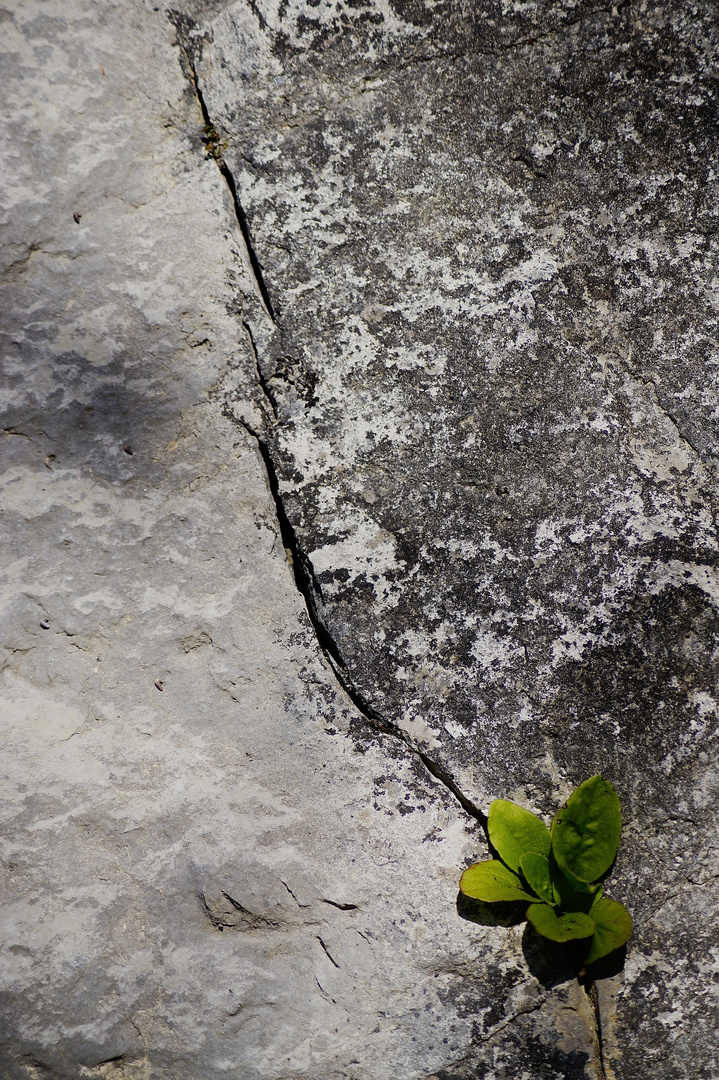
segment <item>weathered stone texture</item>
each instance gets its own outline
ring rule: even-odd
[[[170,13],[142,0],[24,0],[1,14],[8,139],[2,158],[2,553],[3,847],[2,1080],[466,1080],[715,1079],[718,1012],[717,864],[716,223],[716,13],[710,4],[314,3],[187,0]],[[600,770],[616,784],[626,813],[625,837],[609,889],[636,917],[624,970],[598,982],[597,1010],[565,966],[518,927],[480,927],[455,912],[457,870],[486,849],[479,825],[422,765],[422,755],[483,810],[498,795],[549,813],[577,782]],[[319,622],[313,627],[282,543],[293,544],[297,580]]]
[[[216,388],[230,368],[254,381],[253,360],[235,308],[254,289],[223,180],[203,150],[201,114],[184,78],[166,13],[126,4],[22,3],[3,24],[4,72],[12,125],[3,158],[7,246],[2,288],[2,730],[2,1080],[151,1080],[420,1075],[465,1055],[478,1017],[443,999],[488,950],[516,986],[486,1024],[486,1034],[546,994],[515,953],[504,953],[506,932],[467,928],[454,914],[457,868],[478,843],[445,789],[380,747],[359,755],[344,735],[354,711],[323,664],[285,556],[261,461],[249,436],[223,415]]]
[[[231,5],[186,35],[210,116],[219,131],[252,233],[278,327],[263,338],[258,360],[279,420],[267,425],[285,506],[311,566],[318,608],[370,716],[379,716],[453,775],[465,793],[484,807],[494,795],[529,797],[548,812],[571,784],[599,770],[615,781],[628,816],[627,842],[611,887],[636,913],[638,928],[619,1009],[619,1072],[628,1077],[714,1075],[715,982],[697,998],[702,966],[715,949],[717,604],[716,477],[717,362],[716,11],[711,4],[449,3]],[[658,1020],[650,1000],[675,1003]]]

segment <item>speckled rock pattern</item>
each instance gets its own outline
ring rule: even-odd
[[[480,807],[497,795],[529,799],[549,813],[571,784],[599,770],[617,785],[627,817],[626,841],[611,890],[635,912],[637,928],[617,1003],[617,1077],[717,1075],[717,854],[717,362],[717,14],[712,4],[383,2],[321,3],[239,3],[195,16],[184,37],[249,225],[275,322],[254,329],[269,406],[265,430],[280,480],[281,498],[304,552],[317,607],[364,711],[425,753]]]
[[[0,11],[6,138],[1,160],[0,441],[2,788],[0,1080],[655,1080],[717,1077],[716,661],[714,177],[716,19],[711,6],[570,4],[181,2],[169,13],[149,0],[18,0]],[[637,927],[623,971],[608,970],[589,995],[563,962],[517,927],[487,927],[460,917],[455,905],[458,869],[487,851],[480,826],[423,761],[481,811],[498,794],[549,814],[579,780],[600,768],[617,785],[626,814],[625,838],[609,890],[632,909]]]
[[[283,548],[276,511],[256,442],[226,410],[224,386],[251,419],[261,399],[252,347],[243,323],[263,310],[228,186],[206,148],[203,116],[182,67],[175,26],[150,3],[24,2],[2,13],[2,86],[9,120],[3,155],[1,580],[2,672],[0,1066],[1,1080],[321,1080],[423,1077],[471,1060],[538,1060],[549,1077],[556,1062],[582,1062],[596,1076],[599,1048],[586,994],[571,980],[524,958],[520,932],[460,921],[455,908],[458,869],[483,846],[477,824],[395,738],[358,751],[348,729],[361,720],[322,655]]]

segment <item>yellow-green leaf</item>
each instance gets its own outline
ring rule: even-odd
[[[621,812],[619,800],[611,784],[600,776],[593,776],[583,783],[576,789],[554,818],[551,829],[551,845],[557,864],[585,882],[594,882],[608,870],[615,858],[621,831]]]
[[[530,852],[548,856],[551,846],[551,839],[549,829],[536,815],[515,803],[507,800],[494,800],[490,807],[488,818],[488,830],[490,842],[503,860],[512,870],[518,873],[522,856]]]
[[[530,852],[522,856],[520,863],[520,870],[530,888],[536,893],[539,898],[550,904],[559,903],[559,896],[553,886],[549,862],[546,856],[534,852]]]
[[[527,918],[541,936],[556,942],[564,942],[589,938],[595,933],[595,923],[589,915],[581,912],[572,912],[557,916],[553,908],[545,904],[532,904],[527,910]]]
[[[552,860],[553,872],[553,882],[558,895],[557,903],[565,911],[578,911],[589,912],[592,906],[602,894],[603,888],[601,884],[592,885],[579,879],[567,869],[558,867]]]
[[[535,898],[523,890],[519,877],[497,860],[491,860],[472,865],[462,874],[459,890],[467,896],[486,902],[521,900],[533,901]]]
[[[596,926],[596,930],[590,952],[585,962],[587,966],[625,944],[629,940],[633,928],[631,915],[627,909],[620,903],[607,898],[600,898],[593,906],[590,911],[590,915]]]

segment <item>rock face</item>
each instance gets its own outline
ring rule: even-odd
[[[142,1],[26,0],[1,13],[9,138],[2,160],[2,687],[4,739],[2,905],[2,1080],[427,1080],[715,1078],[718,1016],[717,845],[716,236],[716,15],[712,6],[391,2],[184,2],[169,13]],[[564,964],[516,927],[486,927],[461,918],[455,906],[458,869],[487,851],[478,818],[494,796],[513,798],[549,816],[576,783],[599,770],[618,787],[626,834],[609,889],[636,917],[625,966],[585,991]]]
[[[718,589],[716,528],[717,308],[716,86],[717,20],[712,5],[487,4],[439,4],[231,6],[187,35],[205,101],[239,190],[277,326],[258,347],[259,365],[277,418],[268,428],[283,501],[304,553],[318,611],[361,703],[454,777],[465,794],[484,807],[492,796],[527,796],[549,812],[566,785],[600,770],[616,783],[630,819],[630,838],[614,881],[640,923],[618,1020],[622,1076],[716,1072],[710,1031],[717,1018],[694,983],[716,938],[716,650]],[[668,986],[661,956],[693,986],[686,995]],[[664,1002],[659,1020],[648,1001]]]

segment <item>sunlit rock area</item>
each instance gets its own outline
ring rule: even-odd
[[[546,0],[179,0],[169,9],[144,0],[10,0],[0,11],[3,116],[0,312],[0,597],[2,781],[0,1080],[716,1080],[719,981],[717,416],[719,18],[714,4]],[[624,833],[606,891],[633,913],[634,933],[626,947],[586,976],[518,920],[492,918],[457,900],[460,873],[490,855],[484,825],[492,799],[511,799],[548,821],[573,789],[595,773],[611,781],[621,801]]]

